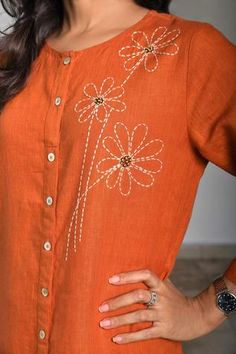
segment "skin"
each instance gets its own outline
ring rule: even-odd
[[[97,44],[105,41],[113,37],[140,20],[147,13],[148,9],[137,5],[133,0],[64,0],[64,6],[66,15],[62,30],[60,33],[55,33],[47,39],[48,44],[53,48],[60,52],[68,50],[80,50]]]
[[[173,340],[187,341],[204,335],[212,331],[227,319],[223,312],[217,308],[216,303],[215,290],[213,284],[196,296],[191,298],[186,296],[176,288],[170,279],[161,280],[150,269],[132,270],[128,272],[118,274],[109,279],[111,286],[118,286],[124,284],[137,283],[136,290],[118,296],[111,299],[107,299],[100,306],[98,310],[107,314],[99,324],[105,330],[139,322],[150,322],[151,327],[134,332],[122,333],[112,338],[115,343],[120,344],[161,337]],[[61,52],[68,50],[80,50],[98,44],[111,38],[140,20],[148,10],[139,6],[132,0],[64,0],[66,15],[61,33],[55,33],[47,40],[51,47]],[[150,289],[158,293],[158,301],[155,305],[129,313],[128,306],[135,303],[144,303],[150,300]],[[109,317],[109,311],[125,307],[125,314]],[[225,278],[226,285],[232,293],[236,294],[236,284]],[[141,282],[147,286],[147,290],[137,287]],[[111,325],[103,325],[108,321]],[[118,278],[118,282],[111,281]]]
[[[146,329],[128,333],[121,333],[112,338],[115,343],[122,344],[143,340],[148,340],[152,338],[164,338],[174,340],[186,341],[203,336],[212,331],[227,319],[223,312],[217,308],[215,300],[216,300],[214,285],[210,283],[209,287],[195,297],[188,297],[181,293],[168,278],[163,281],[154,273],[148,269],[143,269],[117,274],[108,279],[111,285],[117,286],[123,284],[137,283],[137,289],[108,300],[103,303],[99,308],[99,312],[105,312],[122,308],[135,303],[144,303],[150,300],[150,290],[156,291],[158,295],[158,299],[157,303],[143,310],[139,310],[112,317],[107,316],[100,322],[100,326],[105,329],[113,328],[134,323],[150,321],[152,326]],[[225,283],[230,291],[236,294],[236,286],[224,276]],[[138,288],[139,282],[143,282],[147,286],[147,290]],[[103,325],[104,320],[110,320],[110,325]],[[119,278],[118,283],[111,280]]]

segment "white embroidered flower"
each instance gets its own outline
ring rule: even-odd
[[[79,113],[78,122],[85,122],[96,117],[97,120],[102,123],[107,116],[109,116],[110,112],[113,110],[120,112],[124,111],[126,108],[126,104],[118,99],[124,94],[124,88],[121,86],[114,86],[114,77],[107,77],[103,81],[101,86],[99,90],[94,83],[89,83],[84,87],[83,92],[86,97],[78,101],[74,108],[75,112]]]
[[[154,139],[147,142],[146,141],[148,130],[148,126],[142,123],[137,125],[130,134],[125,124],[117,122],[114,127],[114,137],[108,135],[104,138],[102,143],[109,156],[98,162],[96,168],[99,173],[103,174],[106,179],[106,186],[111,189],[118,186],[120,193],[124,196],[130,195],[132,181],[143,187],[151,187],[154,182],[154,175],[161,171],[162,163],[157,156],[162,150],[164,145],[162,140],[158,139]]]
[[[142,31],[136,31],[132,33],[131,37],[133,44],[128,46],[122,47],[119,51],[119,55],[125,58],[124,65],[125,70],[131,70],[137,65],[144,60],[144,65],[146,70],[150,72],[155,71],[158,66],[158,55],[167,55],[172,56],[177,54],[179,49],[178,45],[174,43],[176,39],[180,33],[180,29],[176,29],[169,31],[166,26],[156,28],[152,34],[150,40],[147,35],[147,34]]]

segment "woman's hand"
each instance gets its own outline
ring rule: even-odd
[[[149,307],[117,316],[113,317],[106,317],[100,322],[100,326],[105,329],[114,328],[124,325],[133,324],[133,323],[150,321],[152,326],[135,332],[119,334],[112,338],[113,341],[120,344],[160,337],[179,341],[190,340],[202,336],[213,330],[227,318],[216,306],[214,288],[212,284],[198,296],[191,298],[186,296],[179,291],[169,279],[163,281],[154,273],[148,269],[140,270],[117,274],[109,279],[110,283],[116,285],[143,282],[149,289],[138,289],[108,300],[99,307],[99,311],[102,312],[113,310],[136,303],[147,303],[150,299],[150,290],[156,291],[158,295],[157,303]]]

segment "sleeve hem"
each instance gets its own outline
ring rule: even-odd
[[[223,276],[224,276],[229,280],[236,285],[236,257],[230,264],[223,274]]]

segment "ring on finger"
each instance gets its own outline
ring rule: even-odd
[[[156,291],[150,290],[149,289],[150,295],[151,296],[149,301],[144,303],[149,307],[150,306],[152,306],[157,303],[158,297],[158,295]]]

